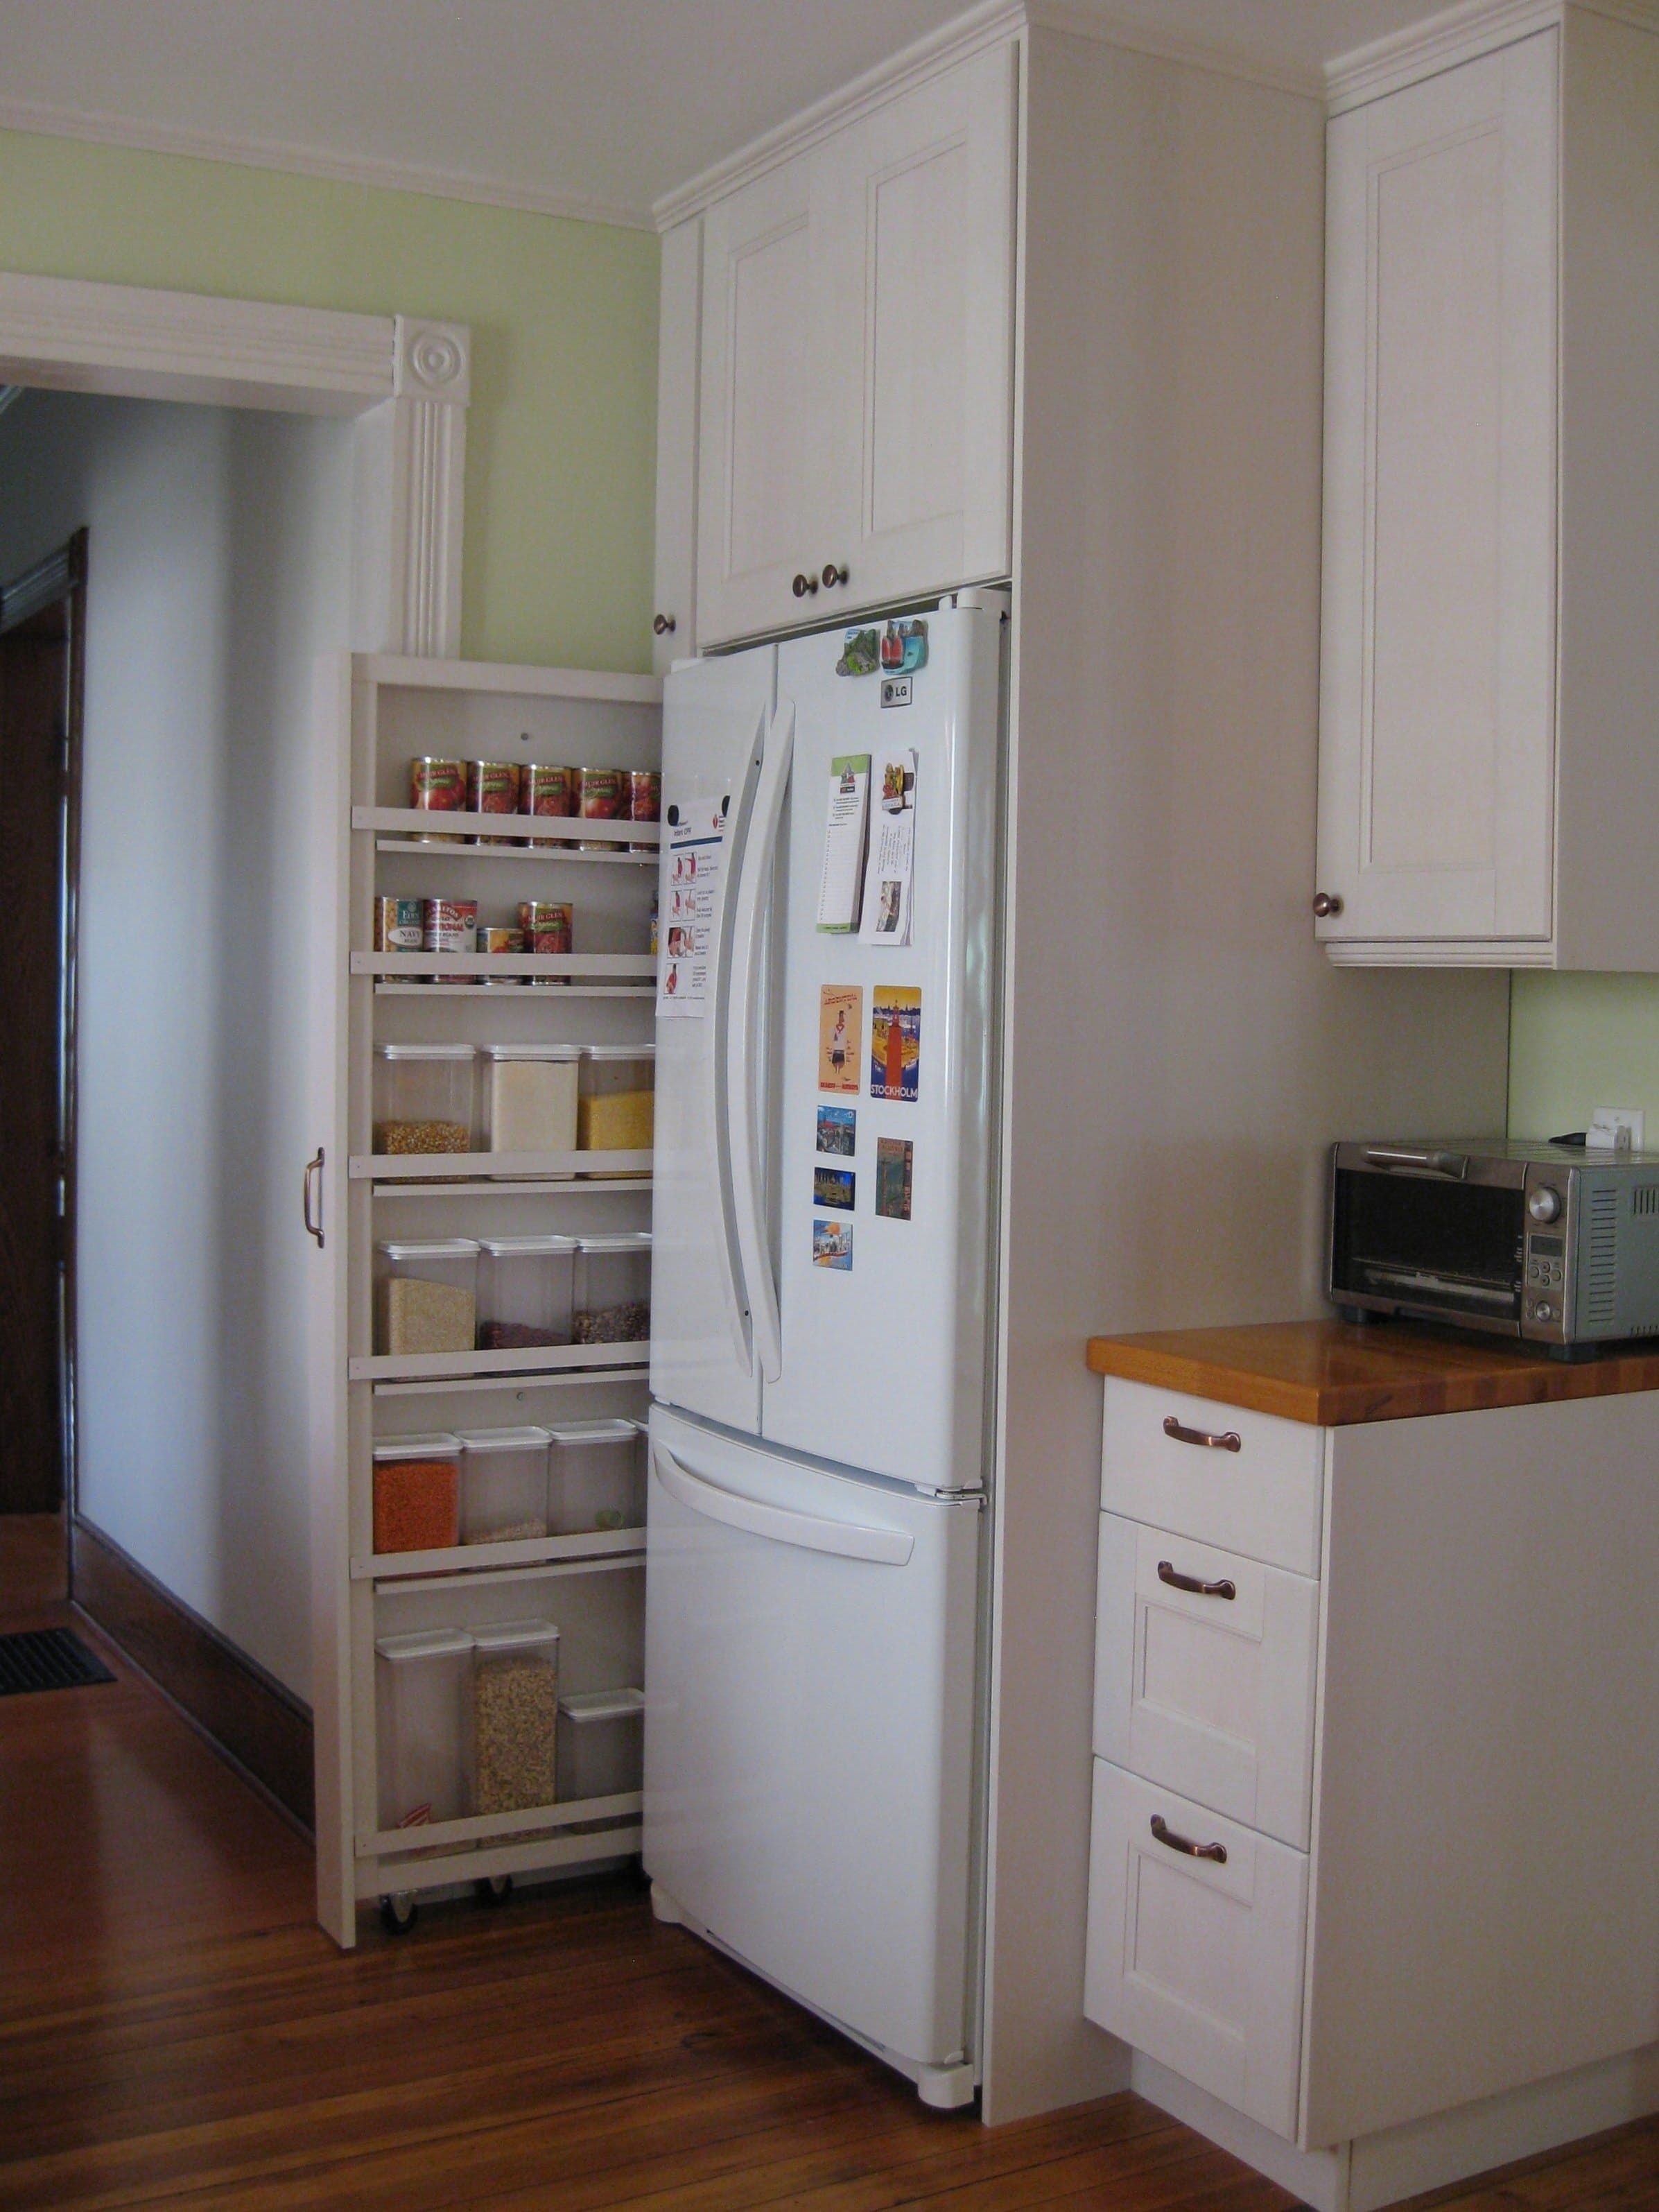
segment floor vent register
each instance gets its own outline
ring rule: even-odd
[[[0,1697],[112,1682],[116,1678],[76,1634],[64,1628],[0,1635]]]

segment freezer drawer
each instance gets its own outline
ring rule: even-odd
[[[692,1917],[767,1978],[898,2057],[932,2067],[957,2062],[969,2045],[967,1981],[979,1507],[848,1479],[712,1433],[656,1407],[650,1425],[644,1844],[647,1870]]]
[[[1095,1762],[1084,2010],[1087,2017],[1285,2138],[1296,2139],[1307,1873],[1305,1856],[1098,1759]]]
[[[1097,1754],[1305,1850],[1309,1843],[1319,1585],[1313,1580],[1107,1514],[1100,1516],[1094,1742]]]

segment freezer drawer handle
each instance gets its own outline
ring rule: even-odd
[[[1230,1579],[1206,1581],[1178,1571],[1170,1560],[1158,1562],[1157,1571],[1159,1581],[1169,1587],[1191,1594],[1231,1601],[1237,1598],[1236,1584]]]
[[[1201,1844],[1170,1829],[1161,1815],[1152,1814],[1150,1824],[1153,1838],[1167,1848],[1182,1855],[1220,1864],[1226,1863],[1228,1856],[1226,1847],[1218,1841]]]
[[[683,1505],[704,1517],[763,1538],[870,1563],[901,1566],[908,1563],[914,1550],[914,1536],[901,1530],[846,1523],[753,1500],[729,1491],[689,1470],[659,1443],[655,1446],[656,1470],[665,1489]]]
[[[1165,1435],[1180,1443],[1211,1449],[1224,1450],[1237,1454],[1242,1450],[1242,1439],[1237,1431],[1217,1432],[1194,1428],[1184,1425],[1173,1416],[1165,1417],[1163,1425]]]
[[[325,1164],[325,1150],[320,1146],[314,1157],[305,1167],[302,1185],[302,1212],[305,1229],[315,1240],[319,1249],[325,1247],[325,1235],[321,1220],[319,1199],[317,1218],[313,1218],[313,1175],[319,1188]]]

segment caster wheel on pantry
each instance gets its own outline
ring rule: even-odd
[[[398,1893],[380,1899],[380,1915],[382,1925],[389,1935],[398,1936],[407,1935],[416,1924],[419,1909],[413,1896],[408,1893]]]
[[[477,1900],[483,1907],[495,1908],[507,1902],[514,1893],[514,1877],[510,1875],[480,1878],[475,1881],[474,1891]]]

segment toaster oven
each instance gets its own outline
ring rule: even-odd
[[[1496,1333],[1546,1345],[1559,1354],[1659,1334],[1659,1155],[1601,1152],[1540,1143],[1461,1139],[1337,1144],[1332,1153],[1328,1297],[1347,1319],[1396,1315]]]

